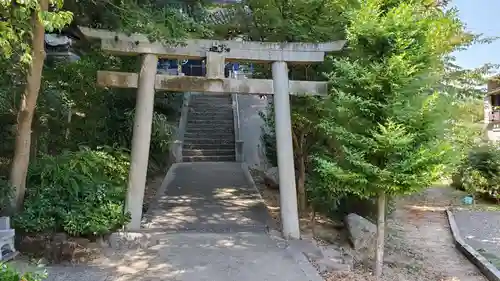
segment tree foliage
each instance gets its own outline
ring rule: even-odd
[[[39,0],[15,1],[6,1],[4,0],[0,2],[0,17],[1,21],[0,28],[0,44],[1,56],[9,58],[15,55],[19,56],[20,60],[25,63],[30,63],[31,59],[31,49],[30,42],[33,20],[40,19],[44,24],[45,28],[49,31],[57,30],[62,28],[72,20],[72,13],[67,11],[61,11],[63,1],[49,1],[53,8],[51,11],[45,11],[41,9]]]
[[[446,135],[452,124],[448,97],[437,91],[443,80],[446,70],[445,60],[447,55],[469,40],[465,35],[463,25],[458,19],[454,10],[444,11],[438,8],[426,5],[425,1],[394,1],[364,0],[360,6],[348,12],[347,38],[349,43],[346,57],[333,59],[330,77],[332,93],[325,105],[326,114],[321,119],[321,130],[334,146],[332,151],[315,155],[316,170],[333,181],[335,185],[361,197],[379,197],[377,264],[375,268],[376,275],[380,276],[383,251],[385,196],[413,193],[430,185],[440,177],[446,165],[457,161],[458,157]]]
[[[178,42],[193,35],[203,37],[211,34],[200,19],[205,13],[202,3],[196,1],[186,4],[160,3],[156,1],[65,1],[50,2],[42,0],[37,1],[0,2],[0,46],[2,53],[0,57],[0,67],[5,74],[0,79],[0,122],[3,140],[1,150],[0,172],[4,173],[6,166],[11,165],[10,181],[15,189],[16,205],[20,211],[27,183],[32,184],[32,189],[45,189],[36,182],[26,180],[27,171],[31,156],[45,158],[53,156],[56,162],[63,159],[55,156],[68,151],[78,151],[83,144],[93,149],[105,145],[129,149],[135,101],[134,95],[131,91],[102,89],[96,87],[96,72],[100,67],[118,68],[137,72],[137,59],[127,58],[118,58],[101,54],[90,45],[84,46],[84,57],[76,63],[56,62],[45,64],[44,32],[59,32],[67,25],[82,25],[127,32],[144,32],[151,40],[172,41]],[[177,100],[169,95],[159,95],[153,121],[153,138],[151,148],[157,161],[163,163],[169,147],[173,121],[176,117],[177,110],[165,105],[170,103],[165,100]],[[80,235],[86,231],[72,231]],[[44,206],[34,205],[35,210]],[[39,87],[42,94],[38,99]],[[6,186],[1,179],[2,188]],[[82,39],[82,44],[89,43]]]

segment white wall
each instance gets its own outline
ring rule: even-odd
[[[267,169],[267,161],[265,157],[264,148],[261,140],[263,121],[258,112],[265,112],[268,103],[266,98],[261,98],[257,95],[238,95],[238,99],[240,120],[240,139],[243,140],[243,159],[250,167],[260,169]]]

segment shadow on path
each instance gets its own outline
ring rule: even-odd
[[[180,163],[173,165],[166,177],[158,193],[156,200],[153,204],[143,220],[143,228],[167,231],[226,232],[261,232],[265,231],[270,218],[261,196],[256,188],[249,184],[242,167],[241,163],[229,162],[199,162],[195,163]]]

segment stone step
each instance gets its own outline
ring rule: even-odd
[[[202,149],[204,150],[196,149],[189,149],[183,148],[182,156],[233,156],[235,155],[235,151],[234,147],[231,149]]]
[[[225,138],[234,138],[234,131],[231,129],[224,130],[221,128],[213,128],[215,129],[205,130],[191,129],[187,129],[184,135],[185,137],[192,138],[202,138],[206,137],[219,138],[227,139]]]
[[[229,95],[195,95],[191,96],[191,98],[192,101],[197,100],[199,101],[200,100],[214,101],[219,100],[231,100],[231,96]]]
[[[191,102],[189,103],[189,107],[216,107],[227,108],[232,109],[232,102],[211,102],[201,101],[197,101],[195,102]]]
[[[232,112],[228,113],[222,112],[200,112],[198,113],[194,112],[188,114],[188,120],[233,120],[233,114]]]
[[[226,144],[221,143],[217,144],[209,143],[196,143],[198,144],[188,143],[184,142],[183,149],[202,150],[214,150],[221,149],[225,150],[226,149],[234,149],[235,147],[235,142]]]
[[[234,155],[228,156],[230,155],[226,156],[183,156],[183,162],[232,162],[236,161],[236,159]]]
[[[222,108],[218,107],[208,108],[210,107],[198,107],[196,108],[190,108],[189,110],[189,114],[226,114],[231,115],[233,114],[233,110],[231,109]]]
[[[230,139],[223,139],[210,137],[206,137],[202,138],[203,137],[195,138],[185,137],[184,140],[184,145],[218,145],[222,144],[227,145],[235,145],[235,141],[234,138]]]
[[[194,125],[190,126],[189,123],[186,128],[186,132],[191,133],[207,133],[209,134],[213,132],[214,133],[227,133],[234,134],[234,126],[232,125],[221,125],[211,126],[213,127],[207,126]]]
[[[227,108],[215,107],[212,108],[208,107],[198,107],[194,108],[190,108],[189,110],[189,114],[233,114],[233,110],[231,109],[228,110]]]
[[[214,108],[219,107],[228,110],[232,110],[232,102],[222,102],[224,103],[218,102],[190,102],[189,105],[190,108],[203,108],[205,107],[210,108]]]
[[[198,118],[189,120],[192,122],[187,122],[187,124],[194,124],[196,125],[201,124],[198,126],[203,126],[207,123],[207,126],[217,126],[221,125],[228,126],[233,126],[233,117],[225,117],[223,118],[211,116],[207,116],[206,118]]]
[[[232,114],[233,112],[232,108],[223,107],[219,106],[212,106],[214,107],[208,106],[201,106],[197,107],[190,107],[189,109],[189,113],[211,113],[209,114],[215,113],[219,113]]]
[[[188,126],[196,125],[201,126],[207,126],[211,127],[216,126],[233,126],[234,121],[232,120],[234,119],[228,120],[230,119],[218,120],[211,120],[199,119],[196,119],[192,120],[188,120],[187,125]]]
[[[206,107],[204,106],[211,107],[220,107],[232,109],[232,101],[192,101],[189,103],[189,107]]]
[[[214,131],[206,132],[194,132],[186,131],[184,135],[185,138],[191,139],[206,138],[211,137],[209,138],[221,139],[225,139],[234,140],[234,133],[230,132],[212,132]]]

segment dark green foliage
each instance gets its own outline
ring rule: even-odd
[[[265,155],[270,164],[275,167],[277,166],[277,153],[275,131],[274,107],[271,101],[266,108],[266,113],[262,112],[258,112],[260,116],[264,122],[264,126],[261,128],[262,132],[261,136],[261,140],[264,147]]]
[[[132,89],[108,89],[97,86],[96,71],[100,69],[129,71],[134,72],[139,68],[138,58],[121,58],[105,55],[96,50],[90,50],[80,60],[71,63],[55,61],[45,67],[42,87],[33,124],[32,145],[32,155],[43,154],[56,155],[66,150],[77,150],[83,145],[93,149],[104,145],[130,149],[136,98],[136,91]],[[157,93],[153,121],[150,153],[156,167],[164,165],[167,158],[171,137],[178,115],[182,100],[182,95],[166,93]],[[6,90],[11,89],[16,89],[11,81],[16,78],[14,70],[8,75],[0,77],[0,82],[5,88],[0,87],[0,134],[3,140],[0,145],[0,161],[0,176],[8,177],[8,160],[12,157],[15,137],[16,107],[14,100],[19,92]],[[0,66],[10,70],[8,64],[2,65],[0,60]]]
[[[351,193],[349,189],[344,186],[341,181],[336,180],[336,170],[332,164],[333,160],[325,161],[327,154],[322,157],[313,157],[312,168],[308,173],[307,192],[309,200],[314,206],[315,210],[319,211],[335,219],[342,220],[348,213],[355,213],[376,222],[377,208],[376,200],[372,198],[367,198]],[[394,200],[388,196],[387,205],[387,215],[390,215],[394,208]]]
[[[9,182],[6,178],[0,176],[0,216],[5,215],[6,215],[10,208],[11,201],[13,194],[13,190]]]
[[[496,200],[500,200],[500,148],[496,145],[488,144],[474,148],[476,149],[471,150],[468,156],[463,162],[454,178],[453,185],[457,188],[467,191],[472,195],[476,195]]]
[[[448,40],[461,35],[463,28],[453,12],[446,14],[426,7],[417,1],[391,2],[392,7],[384,6],[385,2],[366,0],[359,8],[349,12],[348,41],[349,56],[334,60],[330,77],[332,94],[324,103],[327,114],[322,116],[320,125],[329,145],[314,157],[322,160],[317,163],[329,162],[331,181],[341,183],[350,193],[367,198],[378,195],[382,192],[389,195],[409,194],[430,185],[442,175],[445,166],[457,158],[450,140],[446,138],[451,126],[450,100],[432,90],[441,79],[444,71],[443,58],[460,43]]]
[[[173,43],[192,36],[201,37],[209,36],[212,32],[206,26],[204,19],[206,12],[203,1],[153,1],[149,0],[137,2],[132,0],[90,1],[66,0],[64,3],[64,9],[73,12],[75,20],[79,25],[90,26],[96,28],[115,30],[124,32],[128,34],[135,33],[142,33],[148,36],[149,40],[153,41],[158,40]]]
[[[36,232],[55,232],[64,231],[71,235],[97,235],[104,234],[117,229],[128,221],[128,215],[123,215],[123,208],[129,164],[128,155],[109,148],[98,150],[83,149],[75,152],[65,152],[56,156],[45,155],[40,157],[31,164],[27,180],[27,193],[25,199],[24,210],[14,218],[14,226],[20,231],[29,233]]]
[[[48,274],[44,273],[46,272],[40,273],[27,272],[22,274],[20,273],[15,269],[7,264],[1,263],[0,264],[0,281],[42,281],[46,279]]]
[[[87,40],[80,40],[72,49],[82,56],[77,62],[47,57],[42,77],[42,84],[36,106],[30,105],[35,113],[31,127],[30,168],[27,181],[27,190],[24,211],[14,220],[19,230],[27,232],[50,231],[64,231],[73,235],[103,234],[120,226],[128,219],[122,213],[124,190],[129,164],[119,151],[131,148],[131,142],[136,94],[135,90],[100,88],[96,82],[96,71],[101,70],[110,70],[138,72],[140,57],[119,58],[103,54]],[[71,23],[72,27],[79,25],[122,31],[126,33],[139,32],[147,35],[150,40],[178,42],[193,35],[198,38],[210,35],[211,31],[205,27],[204,17],[207,13],[201,0],[175,4],[155,1],[68,1],[51,2],[51,13],[44,13],[44,24],[47,32],[52,32]],[[12,6],[10,2],[0,3],[0,16],[7,14],[8,29],[0,30],[0,59],[0,114],[0,214],[8,204],[10,189],[3,177],[7,177],[14,150],[16,126],[20,97],[26,86],[26,74],[30,60],[31,13],[39,6],[37,1],[30,0],[18,7]],[[165,167],[172,135],[182,95],[158,94],[153,118],[150,172]],[[100,146],[108,146],[119,149],[101,151]],[[87,146],[91,150],[80,150],[81,146]]]

